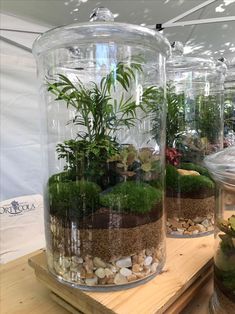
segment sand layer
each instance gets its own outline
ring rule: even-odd
[[[55,217],[51,217],[50,227],[52,232],[49,235],[49,245],[53,251],[61,252],[67,256],[78,255],[82,257],[88,255],[97,256],[106,261],[108,261],[116,257],[129,256],[148,248],[159,248],[164,240],[163,222],[163,218],[159,218],[158,220],[146,224],[131,228],[121,228],[99,229],[79,229],[70,222],[70,226],[65,228],[63,223]]]
[[[193,219],[197,217],[207,217],[208,214],[212,214],[212,216],[213,216],[215,208],[215,199],[214,195],[209,197],[196,199],[197,198],[184,198],[170,197],[166,197],[165,204],[167,216],[167,218],[171,218],[178,217],[186,219]]]

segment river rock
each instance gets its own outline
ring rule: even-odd
[[[116,266],[118,266],[120,268],[127,268],[132,266],[132,264],[131,257],[127,257],[120,259],[116,262]]]
[[[98,278],[96,277],[92,277],[94,278],[86,278],[85,280],[85,284],[89,286],[92,286],[97,285],[98,281]]]
[[[106,267],[106,263],[105,262],[100,259],[102,258],[97,257],[96,256],[93,260],[94,265],[99,268],[100,267],[105,268]]]
[[[73,260],[71,261],[78,264],[82,264],[83,262],[83,258],[81,257],[76,256],[72,256],[71,260]]]
[[[130,276],[132,273],[132,271],[130,269],[126,268],[121,268],[120,270],[120,274],[126,277]]]
[[[144,260],[144,264],[145,266],[149,266],[152,262],[153,259],[152,256],[147,256]]]
[[[119,284],[124,284],[128,282],[127,278],[121,274],[119,273],[117,273],[114,278],[114,283],[118,285]]]
[[[209,219],[206,219],[202,221],[201,224],[206,228],[208,228],[210,225],[209,221],[207,220]]]
[[[151,273],[155,273],[157,270],[157,266],[158,268],[159,263],[156,262],[152,264],[150,268]]]
[[[127,277],[128,282],[134,281],[137,280],[137,276],[134,274],[132,274]]]
[[[95,272],[95,273],[97,277],[102,279],[103,278],[106,276],[104,268],[100,268],[102,267],[98,268]]]
[[[135,273],[142,271],[142,267],[138,264],[134,264],[132,267],[132,271]]]
[[[106,277],[110,277],[114,276],[114,274],[111,269],[107,268],[104,269],[105,275]],[[116,270],[115,268],[115,272],[116,274]]]

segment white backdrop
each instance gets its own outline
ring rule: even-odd
[[[1,87],[0,116],[0,214],[0,233],[1,237],[0,250],[0,261],[3,263],[44,246],[42,187],[42,158],[40,140],[40,115],[38,99],[36,72],[36,66],[32,54],[17,47],[0,40],[0,83]],[[30,47],[36,35],[25,36],[21,33],[1,32],[1,35]],[[1,27],[4,28],[24,26],[24,22],[9,16],[9,20],[6,14],[1,21]],[[28,31],[32,29],[30,25],[26,23]]]

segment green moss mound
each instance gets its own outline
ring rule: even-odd
[[[128,181],[130,182],[121,183],[114,187],[111,192],[103,195],[101,195],[101,204],[106,207],[111,208],[117,211],[129,213],[145,213],[149,212],[153,209],[154,205],[161,201],[162,194],[161,191],[145,183],[139,183]]]
[[[94,183],[85,181],[73,181],[57,182],[58,176],[53,178],[49,182],[49,198],[50,212],[51,214],[61,218],[76,219],[80,219],[98,208],[99,204],[99,194],[101,190],[99,186]]]
[[[205,175],[195,176],[187,175],[189,176],[183,176],[178,173],[177,168],[171,165],[167,165],[166,168],[166,187],[171,189],[175,191],[175,192],[180,191],[184,193],[195,193],[200,192],[206,190],[210,190],[214,189],[214,183],[209,177]],[[193,169],[192,169],[191,168],[186,170],[193,170],[194,170],[199,172],[195,166]],[[185,167],[182,167],[182,163],[181,165],[182,169],[186,169]]]
[[[50,185],[54,183],[66,182],[75,181],[76,181],[76,175],[71,171],[65,171],[57,174],[55,174],[50,177],[48,182],[49,184]]]

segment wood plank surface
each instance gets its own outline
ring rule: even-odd
[[[46,266],[45,255],[41,254],[30,258],[30,264],[35,270],[37,277],[52,290],[55,294],[60,296],[66,301],[81,311],[87,314],[93,313],[98,314],[102,313],[129,314],[160,314],[165,312],[199,277],[204,278],[204,272],[208,270],[212,262],[213,250],[213,236],[188,239],[179,239],[167,238],[167,261],[166,266],[162,274],[156,277],[149,282],[140,286],[123,291],[109,292],[105,293],[101,292],[86,292],[68,287],[65,290],[63,285],[54,280],[53,276],[49,275]],[[187,299],[182,306],[182,308],[186,305],[189,299]],[[190,296],[193,297],[195,293]]]

